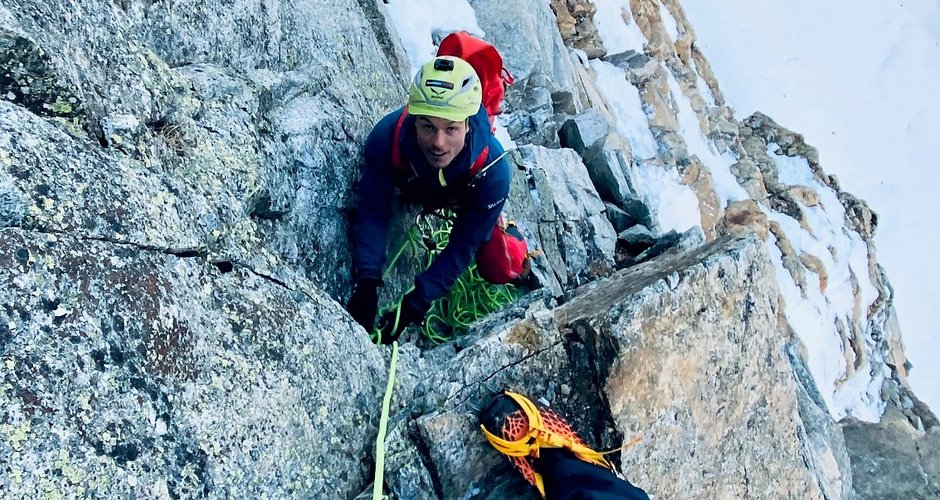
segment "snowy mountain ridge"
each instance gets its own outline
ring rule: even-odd
[[[788,323],[805,346],[806,359],[835,420],[848,415],[876,423],[884,409],[880,388],[887,377],[904,378],[906,360],[895,346],[902,342],[891,302],[892,289],[877,262],[873,236],[878,220],[864,202],[841,190],[837,180],[823,172],[816,150],[803,142],[802,136],[778,126],[770,118],[756,115],[741,125],[735,121],[705,56],[696,46],[694,32],[678,1],[634,2],[627,0],[599,0],[595,2],[552,2],[561,33],[576,55],[575,59],[603,99],[594,103],[628,145],[624,149],[631,160],[624,173],[628,187],[651,211],[650,229],[657,234],[700,227],[708,239],[715,238],[727,213],[747,212],[767,242],[778,270]],[[484,35],[475,18],[467,16],[467,8],[480,10],[479,3],[465,4],[443,17],[417,2],[393,1],[388,5],[412,67],[433,54],[433,33],[461,29]],[[511,40],[502,33],[492,33],[494,43]],[[507,60],[510,69],[525,63]],[[513,120],[511,111],[502,123]]]
[[[658,158],[669,168],[673,166],[698,199],[700,218],[690,217],[674,229],[699,224],[709,234],[730,204],[751,199],[769,222],[768,244],[776,264],[788,322],[805,345],[808,364],[836,421],[849,413],[864,420],[877,421],[883,409],[879,388],[891,369],[884,364],[885,342],[898,341],[901,332],[891,330],[890,286],[878,267],[871,237],[875,227],[871,211],[860,201],[838,191],[838,183],[822,171],[815,150],[803,143],[801,137],[758,115],[736,130],[728,124],[733,121],[704,55],[695,48],[693,30],[677,2],[633,2],[634,14],[628,2],[598,2],[599,17],[607,21],[599,35],[616,50],[653,53],[668,83],[646,81],[627,68],[627,80],[639,93],[643,105],[627,119],[642,123],[646,110],[673,115],[676,123],[655,124],[650,127],[668,153]],[[633,90],[607,80],[601,86],[607,97],[615,97]],[[711,179],[693,178],[686,173],[698,167],[706,169]],[[669,212],[675,207],[671,201],[656,212]],[[762,150],[753,146],[758,139],[767,145]],[[890,361],[893,366],[903,366],[904,359]],[[638,167],[655,159],[642,158]],[[679,134],[682,140],[671,140],[672,134]],[[636,40],[646,40],[642,46],[635,46]]]

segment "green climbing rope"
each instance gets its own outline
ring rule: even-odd
[[[376,442],[376,451],[375,474],[373,484],[373,500],[380,500],[384,499],[383,490],[384,480],[385,444],[390,414],[390,405],[393,392],[398,360],[398,342],[393,340],[391,358],[389,366],[389,374],[386,388],[383,399],[379,427]],[[392,332],[397,329],[400,318],[401,304],[399,300]],[[371,335],[375,336],[377,344],[381,342],[381,331],[377,328]]]
[[[429,341],[436,344],[446,343],[458,337],[466,331],[472,323],[500,309],[517,298],[517,289],[512,285],[495,285],[486,281],[479,275],[476,264],[472,264],[457,280],[447,295],[433,302],[426,316],[422,332]],[[409,228],[400,246],[396,249],[383,274],[383,280],[406,249],[410,248],[416,253],[422,248],[427,251],[425,268],[429,267],[438,254],[447,246],[453,225],[454,214],[448,211],[436,213],[436,217],[420,216]],[[380,315],[400,306],[400,302],[382,308]],[[372,341],[379,342],[378,333],[372,332]]]
[[[497,311],[517,298],[517,291],[513,285],[495,285],[486,281],[480,276],[474,263],[459,278],[446,296],[433,302],[425,320],[423,331],[426,338],[434,343],[445,343],[463,334],[473,322],[492,313]],[[428,267],[433,260],[448,244],[454,217],[451,212],[445,212],[433,220],[427,217],[417,225],[421,234],[421,240],[428,251],[427,262]]]

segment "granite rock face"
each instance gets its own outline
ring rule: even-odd
[[[836,401],[863,401],[864,420],[876,420],[886,404],[899,406],[915,427],[924,414],[902,406],[888,396],[881,386],[905,385],[906,361],[900,348],[901,333],[893,304],[894,291],[878,262],[874,239],[879,217],[860,199],[842,190],[836,178],[825,173],[817,152],[800,134],[783,127],[759,112],[739,121],[725,102],[707,59],[696,46],[695,33],[678,1],[633,0],[619,9],[625,29],[632,34],[630,42],[618,37],[618,51],[585,65],[588,74],[597,76],[598,97],[591,104],[614,125],[631,147],[618,153],[616,148],[605,145],[601,155],[583,154],[585,165],[598,166],[597,158],[619,157],[627,167],[623,178],[649,210],[651,221],[642,223],[656,234],[667,233],[676,222],[668,217],[671,207],[661,207],[662,191],[675,189],[685,201],[683,206],[698,205],[688,217],[701,227],[707,241],[728,234],[758,233],[767,243],[772,257],[783,268],[781,293],[787,297],[784,312],[799,309],[807,302],[825,303],[822,322],[833,325],[832,334],[842,346],[831,346],[835,358],[841,353],[845,363],[829,371],[810,364],[836,420],[856,410]],[[579,126],[588,138],[596,128],[583,114],[563,128],[563,141],[577,149]],[[604,106],[594,102],[606,100],[631,109],[631,123],[625,126],[607,117]],[[609,204],[619,205],[613,195],[623,183],[616,179],[598,190]],[[795,332],[799,338],[816,335],[811,326],[794,324]],[[852,298],[836,307],[838,290],[851,290]],[[650,177],[674,179],[666,183],[645,183]],[[599,170],[592,169],[592,179],[599,184]],[[609,78],[623,73],[625,84]],[[635,93],[639,102],[621,98]],[[818,247],[809,240],[826,241]],[[626,206],[620,208],[638,219]],[[563,37],[574,51],[573,41]],[[583,54],[585,59],[602,57]],[[810,357],[801,349],[805,362]]]
[[[188,246],[222,246],[221,251],[249,262],[273,259],[303,272],[335,297],[349,287],[348,214],[353,203],[350,189],[358,175],[361,144],[375,120],[401,103],[404,89],[395,69],[401,63],[385,57],[368,14],[355,2],[336,3],[248,1],[232,7],[222,3],[84,2],[80,4],[15,0],[1,5],[0,25],[8,41],[0,45],[3,72],[36,82],[29,96],[8,95],[15,103],[48,118],[84,144],[101,143],[105,148],[94,153],[147,172],[161,171],[179,193],[169,197],[219,199],[220,221],[195,224],[213,227]],[[218,230],[215,241],[207,235]]]
[[[404,496],[425,478],[432,478],[438,498],[516,498],[527,490],[500,455],[491,449],[477,429],[473,406],[485,402],[489,389],[509,388],[541,401],[568,418],[584,438],[597,448],[616,448],[640,436],[640,442],[620,453],[621,470],[628,479],[659,498],[705,498],[726,496],[744,498],[843,498],[852,481],[841,433],[817,398],[805,391],[791,364],[789,336],[780,321],[773,271],[764,246],[754,238],[734,239],[725,237],[692,250],[673,250],[651,261],[575,289],[572,300],[557,307],[536,293],[480,324],[455,347],[445,346],[403,359],[400,368],[407,380],[420,380],[415,384],[402,384],[404,405],[392,419],[410,432],[395,432],[394,448],[413,465],[392,473],[391,489]],[[414,454],[424,455],[427,473],[414,473]]]
[[[327,296],[306,283],[286,284],[241,267],[215,266],[199,256],[188,257],[130,244],[59,233],[7,228],[0,231],[0,343],[4,368],[0,396],[3,418],[0,424],[0,457],[8,469],[0,480],[3,490],[14,497],[83,496],[224,497],[234,495],[314,496],[357,491],[365,481],[379,409],[371,403],[381,397],[385,371],[380,355],[349,317]]]
[[[15,496],[148,496],[153,497],[354,495],[368,482],[381,393],[386,372],[379,351],[324,290],[336,293],[348,283],[347,214],[362,141],[378,114],[400,101],[402,89],[357,5],[277,5],[270,2],[177,4],[130,2],[39,3],[13,1],[0,5],[0,55],[7,102],[0,103],[0,273],[3,377],[0,461],[8,465],[1,489]]]
[[[935,426],[926,434],[912,426],[908,419],[897,407],[889,406],[879,424],[872,424],[849,419],[841,423],[848,447],[854,479],[854,491],[857,498],[899,498],[926,499],[940,497],[940,440]]]
[[[624,468],[635,482],[649,485],[665,498],[737,497],[742,498],[823,498],[818,482],[820,473],[807,459],[807,444],[792,372],[784,352],[787,337],[779,321],[774,274],[763,248],[752,240],[721,240],[694,251],[660,258],[632,269],[620,280],[608,279],[587,286],[588,290],[558,309],[556,315],[567,318],[569,326],[590,339],[602,390],[617,430],[626,437],[642,435],[642,443],[622,454]]]
[[[583,51],[590,57],[603,57],[606,52],[593,20],[596,8],[593,2],[582,0],[552,0],[550,4],[557,18],[558,29],[562,37],[568,45]]]
[[[570,149],[555,150],[534,146],[524,146],[513,152],[509,158],[514,171],[510,194],[505,211],[509,217],[517,221],[548,262],[537,260],[536,265],[552,276],[539,275],[541,283],[550,287],[555,281],[565,287],[578,285],[613,271],[616,234],[605,214],[605,207],[593,185],[580,157]]]

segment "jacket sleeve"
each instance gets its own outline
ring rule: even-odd
[[[386,242],[391,213],[391,206],[394,190],[393,170],[390,161],[392,133],[398,115],[397,111],[386,116],[372,130],[365,144],[364,159],[361,178],[357,191],[356,216],[353,229],[353,255],[356,279],[368,278],[381,279],[382,271],[386,261]]]
[[[478,185],[470,190],[463,201],[463,208],[457,212],[457,216],[452,229],[448,244],[434,260],[427,270],[418,275],[415,280],[415,290],[409,297],[415,307],[426,310],[430,307],[431,302],[447,294],[458,278],[470,265],[480,245],[488,239],[499,217],[509,191],[509,167],[505,159],[500,159],[496,164],[492,165]],[[497,141],[492,139],[488,161],[492,161],[503,152]]]

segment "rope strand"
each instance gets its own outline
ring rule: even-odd
[[[385,393],[383,398],[382,409],[379,426],[378,435],[376,441],[376,470],[373,485],[373,500],[382,500],[383,496],[385,453],[385,444],[389,418],[390,406],[394,385],[397,366],[398,354],[398,344],[395,340],[392,344],[392,352],[390,364],[389,375]]]

